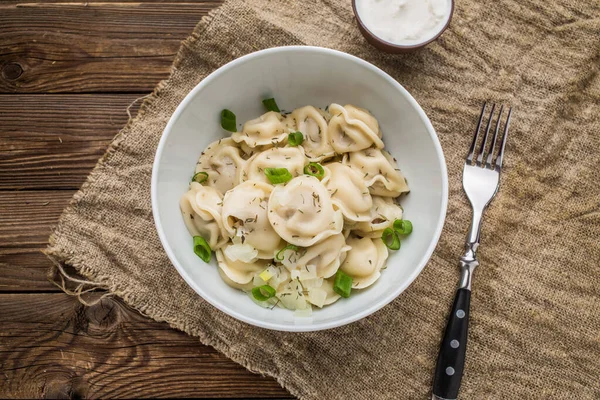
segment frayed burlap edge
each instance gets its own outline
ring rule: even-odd
[[[90,306],[98,303],[107,297],[114,295],[120,297],[129,305],[141,314],[149,318],[145,306],[131,306],[133,304],[139,304],[135,296],[127,288],[116,285],[110,285],[105,277],[97,275],[94,271],[78,260],[74,253],[58,247],[55,237],[61,229],[61,223],[64,217],[76,212],[75,208],[77,203],[85,195],[85,191],[95,180],[95,171],[106,163],[113,156],[129,133],[130,127],[142,119],[148,109],[161,95],[162,90],[169,83],[170,77],[159,83],[150,95],[144,96],[144,100],[135,118],[130,117],[124,128],[118,133],[91,173],[63,212],[55,229],[49,238],[49,247],[42,252],[49,257],[53,264],[48,273],[48,279],[65,293],[76,297],[83,305]],[[227,345],[217,338],[204,332],[194,330],[180,320],[170,321],[166,315],[159,315],[155,313],[152,318],[160,322],[165,322],[174,328],[184,332],[189,335],[198,337],[202,343],[212,347],[234,361],[254,373],[274,378],[279,384],[293,395],[301,399],[305,397],[304,391],[293,382],[261,369],[230,351]],[[210,24],[222,11],[220,7],[213,10],[198,23],[190,36],[183,41],[171,67],[170,76],[174,73],[182,60],[184,48],[188,47],[197,41]],[[84,295],[98,289],[106,290],[105,294],[92,301],[87,301]],[[73,267],[84,279],[77,278],[66,272],[63,265]],[[69,288],[69,284],[75,284],[74,288]],[[136,99],[133,104],[141,99]]]

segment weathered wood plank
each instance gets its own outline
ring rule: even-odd
[[[50,260],[40,252],[47,246],[48,238],[62,211],[68,204],[75,190],[63,191],[0,191],[0,292],[31,291],[58,291],[58,288],[49,282],[46,277],[51,264]]]
[[[186,3],[28,3],[0,5],[0,93],[115,92],[150,92],[158,82],[168,76],[170,66],[182,40],[189,35],[201,18],[220,4],[219,0]]]
[[[74,189],[79,188],[97,161],[104,153],[109,143],[128,120],[126,109],[140,95],[130,94],[120,95],[0,95],[0,189]],[[138,101],[131,107],[130,111],[134,116],[142,101]]]
[[[83,307],[73,298],[63,294],[2,294],[0,300],[0,398],[123,398],[158,397],[199,397],[290,398],[289,394],[272,379],[252,374],[209,347],[201,345],[197,339],[169,328],[166,324],[153,321],[128,308],[120,300],[106,299],[93,307]]]

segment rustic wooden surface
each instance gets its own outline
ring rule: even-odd
[[[60,214],[117,132],[127,121],[127,108],[136,99],[148,94],[160,80],[166,78],[180,42],[203,16],[219,5],[219,1],[184,2],[172,0],[116,1],[107,0],[86,2],[35,0],[27,3],[13,0],[0,0],[0,398],[220,397],[225,398],[287,398],[292,397],[272,379],[252,374],[196,339],[146,318],[114,298],[105,298],[96,306],[86,307],[51,284],[46,277],[51,262],[41,253]],[[139,104],[134,104],[130,110],[134,115]],[[95,298],[103,293],[91,293]]]

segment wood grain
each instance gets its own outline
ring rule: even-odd
[[[63,294],[4,294],[0,299],[0,398],[89,398],[200,397],[290,398],[289,394],[272,379],[254,375],[211,348],[201,345],[197,339],[170,328],[166,324],[148,320],[116,299],[104,299],[100,304],[85,308],[73,298]]]
[[[135,99],[142,96],[135,94],[123,94],[119,95],[0,95],[0,189],[78,189],[97,161],[104,153],[109,143],[128,120],[126,109]],[[129,111],[134,115],[142,101],[137,101]]]
[[[217,0],[182,3],[131,3],[113,2],[0,4],[0,93],[117,92],[150,92],[159,81],[167,77],[174,57],[180,45],[181,40],[188,36],[202,17],[221,3]]]
[[[47,272],[52,265],[50,260],[40,252],[47,246],[48,238],[62,211],[68,204],[75,191],[0,191],[0,292],[43,291],[59,291],[56,287],[47,280]]]

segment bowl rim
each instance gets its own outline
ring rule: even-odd
[[[411,52],[423,48],[440,37],[448,28],[452,19],[454,12],[455,4],[455,0],[450,0],[450,10],[447,21],[445,23],[437,33],[436,35],[429,39],[419,43],[402,45],[390,42],[383,39],[371,31],[364,23],[361,17],[356,4],[357,0],[352,0],[352,6],[354,15],[361,32],[365,38],[369,39],[379,44],[381,50],[388,52]]]
[[[309,332],[329,329],[346,325],[361,319],[377,311],[398,297],[416,278],[420,274],[431,257],[440,237],[445,222],[448,200],[448,181],[447,168],[442,148],[436,133],[429,119],[421,107],[408,91],[387,73],[370,63],[355,56],[339,51],[326,48],[311,46],[284,46],[266,49],[248,54],[227,63],[214,71],[197,84],[185,97],[177,107],[166,126],[161,137],[154,157],[151,182],[151,199],[153,216],[157,232],[162,245],[169,259],[178,272],[188,285],[207,302],[221,311],[236,319],[255,326],[278,331],[301,332]],[[202,288],[188,275],[178,261],[169,245],[161,223],[158,201],[158,178],[160,167],[160,160],[170,133],[174,125],[184,110],[199,91],[203,89],[208,83],[227,71],[239,65],[254,59],[277,53],[299,52],[308,51],[346,59],[352,62],[357,63],[379,75],[403,94],[416,110],[425,125],[434,145],[442,175],[442,201],[439,220],[428,248],[415,269],[408,279],[393,292],[375,302],[360,312],[339,320],[317,323],[291,325],[279,323],[266,322],[256,318],[242,314],[220,303],[206,294]]]

